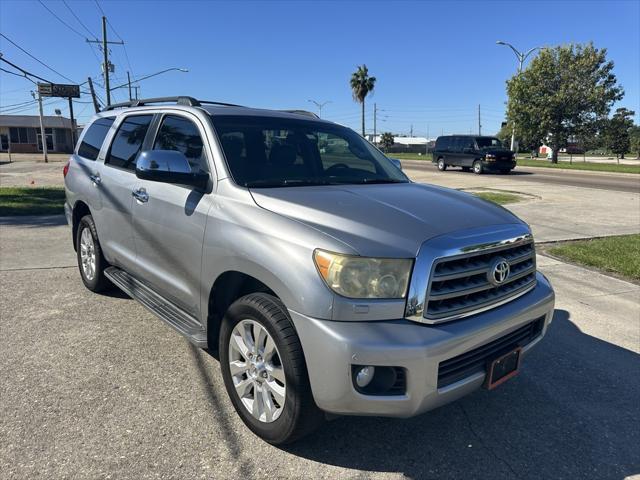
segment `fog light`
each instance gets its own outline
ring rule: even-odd
[[[356,376],[356,384],[361,388],[365,388],[373,380],[375,372],[375,368],[372,366],[364,366],[357,371]]]

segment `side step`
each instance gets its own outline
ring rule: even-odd
[[[188,339],[193,345],[203,348],[207,348],[207,337],[206,332],[203,327],[195,318],[161,296],[153,290],[124,271],[116,267],[107,267],[104,273],[107,278],[114,284],[157,316]]]

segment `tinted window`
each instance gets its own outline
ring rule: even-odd
[[[438,137],[436,141],[435,149],[438,150],[442,151],[443,150],[447,150],[449,146],[449,143],[450,137]]]
[[[89,160],[96,160],[103,142],[110,128],[114,121],[114,118],[99,118],[89,126],[78,149],[78,155]]]
[[[488,148],[504,148],[500,140],[496,138],[490,137],[478,137],[475,139],[479,149]]]
[[[213,116],[212,119],[229,167],[236,183],[249,187],[273,187],[341,184],[392,183],[409,181],[395,166],[392,162],[360,136],[348,128],[322,122],[272,117]]]
[[[192,171],[208,171],[206,159],[204,153],[202,137],[196,125],[191,121],[185,118],[177,116],[168,115],[164,117],[156,138],[153,149],[156,150],[176,150],[182,152],[188,160],[191,167]]]
[[[120,126],[115,136],[108,154],[105,163],[113,166],[129,170],[135,170],[136,161],[153,115],[140,115],[138,116],[130,116],[125,119]]]
[[[469,137],[458,137],[458,148],[461,152],[465,149],[475,149],[474,141],[473,138]]]

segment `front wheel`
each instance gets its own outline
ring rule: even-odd
[[[443,158],[439,158],[437,163],[437,167],[439,171],[445,171],[447,167],[447,166]]]
[[[221,328],[219,340],[220,362],[226,389],[235,409],[245,424],[256,434],[268,442],[274,444],[289,443],[313,431],[322,423],[324,416],[313,400],[301,344],[293,325],[283,304],[276,298],[268,294],[256,293],[240,298],[226,312]]]
[[[477,160],[473,163],[473,169],[474,173],[478,174],[482,174],[483,172],[483,166],[481,161]]]

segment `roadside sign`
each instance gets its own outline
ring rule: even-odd
[[[38,91],[41,96],[50,97],[76,98],[80,98],[80,92],[79,85],[67,84],[38,83]]]

